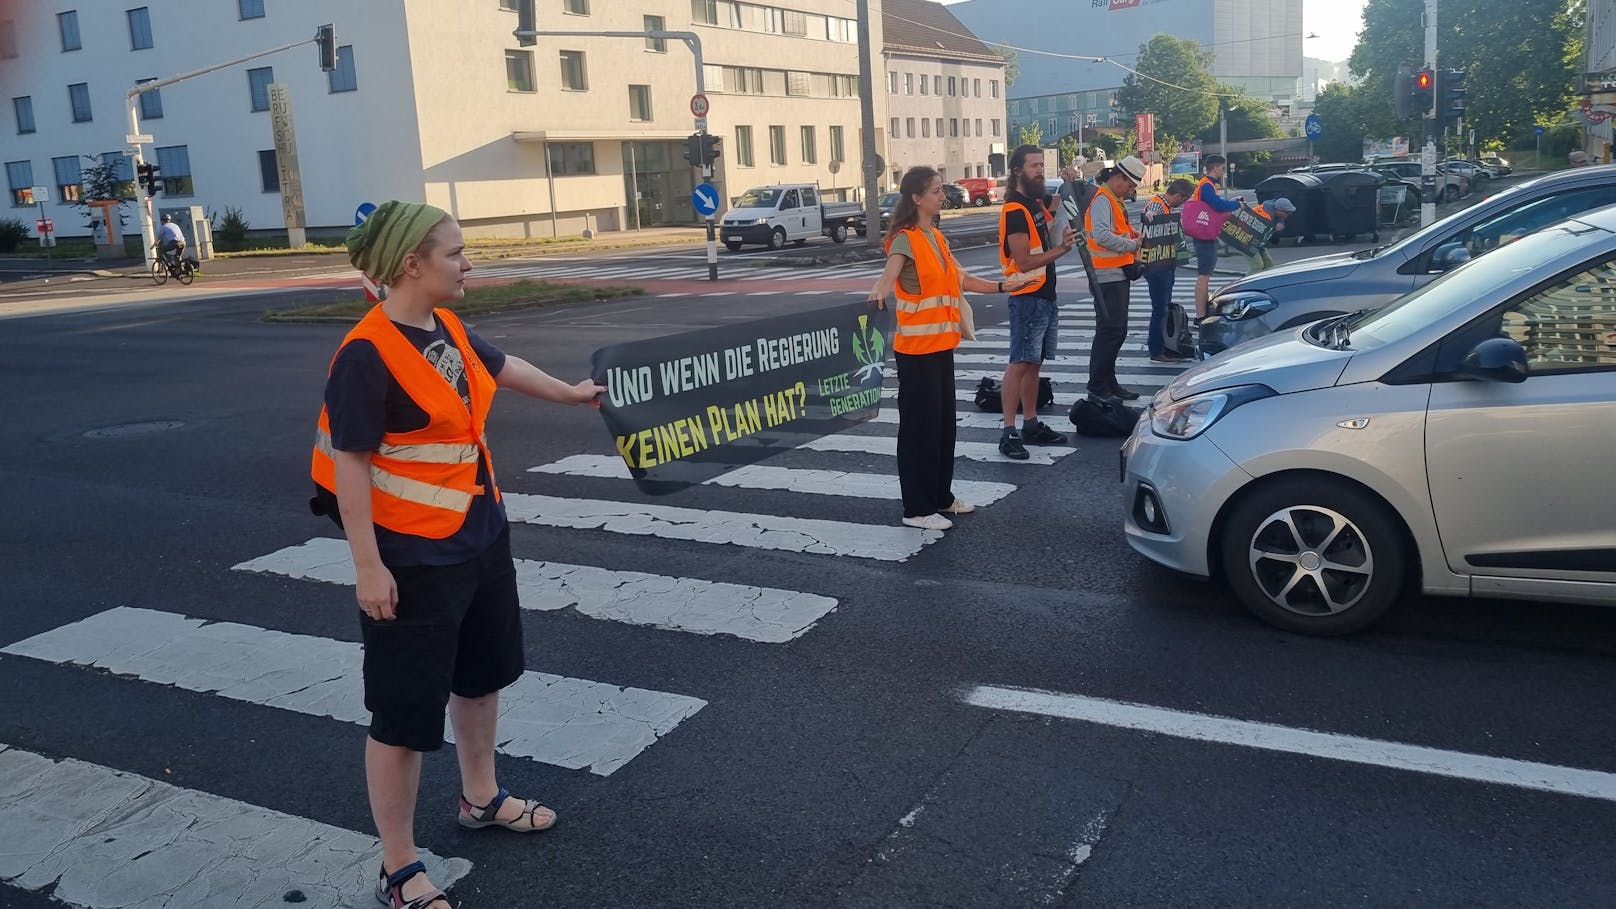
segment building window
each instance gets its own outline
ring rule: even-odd
[[[798,96],[805,97],[811,95],[811,78],[809,73],[798,71],[786,71],[786,95],[791,96]]]
[[[769,126],[770,148],[770,159],[772,164],[783,165],[787,164],[786,149],[785,126]]]
[[[127,14],[132,50],[149,49],[153,47],[153,42],[148,7],[141,7],[127,10]]]
[[[76,83],[68,86],[73,122],[90,122],[92,118],[92,113],[89,93],[87,83]]]
[[[628,85],[630,113],[630,119],[634,121],[652,121],[651,88],[647,85]]]
[[[651,32],[666,30],[665,17],[647,15],[643,17],[644,31]],[[666,39],[660,38],[646,38],[646,50],[657,53],[666,53],[667,49]]]
[[[739,166],[748,167],[754,166],[752,126],[739,126],[735,126],[735,144],[736,160]]]
[[[830,134],[830,152],[832,161],[841,162],[846,160],[844,155],[843,126],[831,126],[829,130]],[[896,133],[896,119],[894,119],[894,136]]]
[[[816,128],[812,126],[801,126],[801,150],[803,162],[809,164],[817,164],[817,156]]]
[[[276,151],[272,149],[258,151],[257,155],[263,193],[279,193],[281,188]]]
[[[951,138],[959,138],[959,121],[955,118],[950,118],[949,123],[949,134]]]
[[[77,155],[53,158],[52,162],[56,180],[58,197],[61,202],[74,202],[81,201],[83,197],[81,161]]]
[[[564,11],[569,14],[578,15],[589,15],[590,11],[589,0],[565,0]]]
[[[743,94],[760,94],[764,93],[763,76],[762,68],[736,67],[727,67],[725,71],[727,90],[732,93]]]
[[[1050,135],[1053,136],[1056,132],[1056,118],[1052,117],[1047,120],[1047,130],[1046,135]]]
[[[999,98],[999,81],[995,79],[996,80],[990,80],[990,96],[995,99]]]
[[[898,74],[896,71],[889,71],[889,94],[898,94],[898,82],[899,84]]]
[[[717,11],[717,0],[692,0],[691,7],[692,21],[697,24],[714,25],[718,24]]]
[[[905,120],[905,137],[912,139],[916,137],[916,123],[915,118],[910,117]]]
[[[249,83],[250,103],[252,111],[266,111],[270,109],[269,94],[269,86],[274,80],[272,67],[261,67],[247,70],[247,76]]]
[[[82,43],[79,28],[77,10],[70,10],[57,14],[62,52],[76,51],[82,49]]]
[[[328,78],[328,93],[335,93],[357,91],[357,78],[356,67],[353,57],[353,49],[352,45],[337,47],[336,68],[327,74]]]
[[[914,95],[914,74],[910,73],[904,73],[905,89],[905,94],[910,95]]]
[[[826,18],[826,39],[833,42],[853,44],[857,43],[857,20],[831,16]]]
[[[99,156],[102,163],[112,165],[112,175],[119,183],[118,194],[121,199],[136,199],[136,184],[132,158],[120,151],[111,151]]]
[[[517,0],[499,0],[499,8],[503,10],[512,11],[516,11],[518,8]]]
[[[900,134],[900,126],[899,128],[900,121],[898,117],[893,117],[891,120],[890,134],[895,138]]]
[[[942,138],[944,134],[944,118],[938,117],[935,122],[935,134],[938,138]]]
[[[194,187],[188,153],[188,146],[180,146],[160,147],[156,149],[163,187],[163,193],[171,197],[188,197],[194,195]]]
[[[528,51],[505,51],[507,73],[508,90],[515,92],[535,92],[533,65],[533,53]]]
[[[238,0],[239,19],[245,20],[265,17],[265,11],[264,0]]]
[[[579,51],[560,51],[561,80],[563,89],[574,91],[587,91],[587,79],[585,55]]]
[[[978,78],[972,80],[974,96],[978,98],[982,97],[981,88],[981,80]]]
[[[554,143],[549,145],[549,164],[552,175],[587,175],[596,173],[593,144],[586,142],[580,143]]]
[[[921,134],[922,138],[930,138],[931,134],[930,127],[930,119],[926,118],[922,118],[920,123],[921,127]]]
[[[18,134],[34,133],[36,129],[32,105],[31,95],[12,98]]]
[[[983,122],[981,118],[975,118],[975,137],[983,137]]]
[[[18,161],[16,162],[7,162],[5,166],[13,207],[20,207],[34,205],[34,200],[32,188],[34,184],[32,170],[30,161]]]
[[[920,79],[920,94],[924,96],[928,94],[928,87],[929,83],[927,78],[923,74]]]
[[[164,116],[160,90],[156,89],[139,94],[140,117],[144,120],[159,119]],[[141,84],[156,81],[155,77],[137,80],[137,84]]]
[[[948,91],[948,96],[952,97],[956,96],[957,91],[956,82],[956,77],[950,76],[947,81]]]
[[[991,137],[999,137],[1001,134],[1001,121],[997,118],[991,118]]]

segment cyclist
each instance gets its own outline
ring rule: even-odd
[[[178,269],[182,262],[186,242],[180,227],[174,223],[171,215],[164,213],[158,233],[158,241],[160,252],[168,261],[171,268]]]

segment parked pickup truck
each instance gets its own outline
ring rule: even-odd
[[[817,184],[782,184],[749,189],[722,218],[720,236],[728,250],[735,251],[747,244],[761,244],[773,249],[781,249],[788,239],[799,246],[814,236],[823,234],[839,244],[844,242],[852,220],[863,213],[862,203],[822,202]]]

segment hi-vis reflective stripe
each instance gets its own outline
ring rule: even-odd
[[[931,309],[938,309],[953,305],[953,297],[937,295],[914,300],[898,299],[898,311],[905,313],[917,313]]]
[[[958,333],[959,329],[958,322],[951,320],[947,321],[915,324],[911,323],[907,324],[899,323],[897,334],[904,336],[919,336]]]
[[[395,445],[383,444],[376,453],[391,459],[427,463],[454,464],[476,463],[480,453],[477,445],[469,443],[414,443],[405,445]],[[317,428],[316,445],[321,451],[334,458],[334,451],[329,434]]]
[[[371,483],[374,488],[391,496],[421,505],[463,513],[469,511],[473,493],[451,488],[438,486],[392,473],[372,463],[371,468]],[[478,450],[475,445],[466,446],[436,443],[408,446],[384,446],[393,449],[453,449],[470,448],[470,460],[457,456],[452,460],[439,460],[435,458],[419,457],[412,460],[433,463],[472,463],[476,461]],[[334,461],[335,455],[329,434],[323,430],[317,430],[315,443],[318,450]]]

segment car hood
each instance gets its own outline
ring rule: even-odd
[[[1350,350],[1328,350],[1303,340],[1305,326],[1257,338],[1201,363],[1176,377],[1163,391],[1175,401],[1194,395],[1246,385],[1264,385],[1281,395],[1333,386],[1339,379],[1354,353]]]
[[[724,220],[729,222],[749,221],[772,216],[776,210],[772,208],[734,208],[725,213]]]
[[[1313,257],[1275,266],[1250,277],[1241,279],[1223,287],[1215,296],[1225,296],[1231,293],[1246,290],[1265,291],[1271,287],[1294,285],[1343,278],[1365,261],[1352,258],[1353,253],[1336,253],[1323,256]]]

